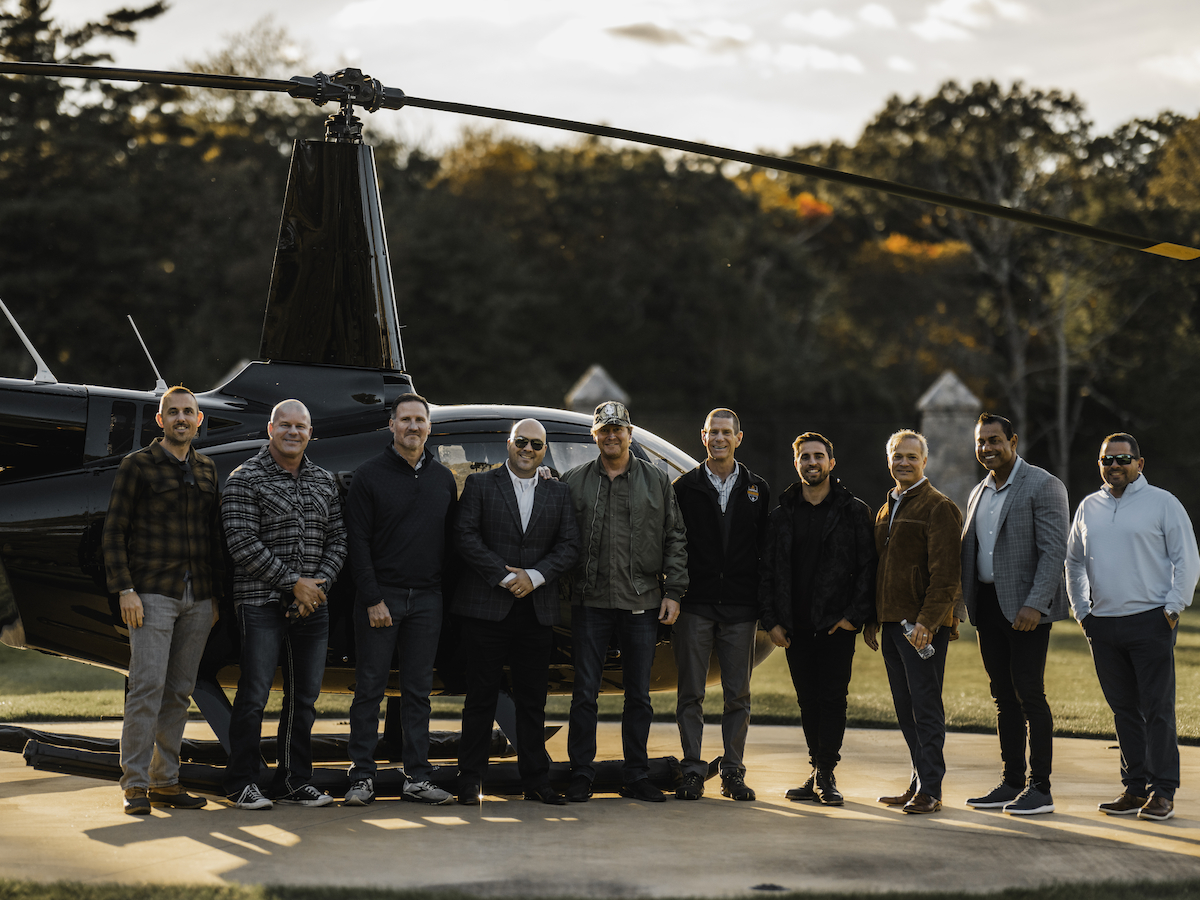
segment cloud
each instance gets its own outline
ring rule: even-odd
[[[647,22],[613,27],[606,29],[607,33],[619,38],[624,38],[656,45],[687,44],[687,40],[682,33],[677,30],[663,27],[652,23]]]
[[[860,20],[869,25],[880,28],[893,29],[899,24],[890,9],[877,3],[871,3],[859,9],[857,16]]]
[[[897,72],[908,73],[916,70],[916,65],[904,57],[896,56],[890,56],[886,61],[886,66],[890,69]]]
[[[373,28],[401,25],[412,25],[424,22],[462,20],[500,25],[505,25],[560,13],[560,4],[554,0],[507,0],[503,4],[490,0],[456,0],[452,2],[432,3],[397,2],[393,0],[352,0],[331,18],[335,27],[350,29],[365,26]]]
[[[1200,49],[1189,54],[1185,53],[1158,56],[1145,60],[1139,64],[1139,68],[1155,73],[1168,79],[1181,82],[1185,84],[1200,84]]]
[[[819,9],[809,13],[792,12],[785,16],[783,22],[784,26],[790,29],[826,38],[837,38],[845,36],[855,30],[856,26],[851,19],[837,15],[826,9]]]
[[[909,27],[920,37],[931,42],[946,40],[964,41],[972,39],[974,31],[988,28],[998,19],[1014,22],[1026,22],[1033,16],[1028,7],[1014,0],[941,0],[926,7],[925,17]]]
[[[846,53],[837,53],[826,48],[810,45],[783,44],[772,56],[771,61],[780,68],[792,70],[841,71],[858,74],[864,71],[863,65],[854,55]]]

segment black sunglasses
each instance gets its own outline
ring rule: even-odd
[[[1099,461],[1102,466],[1109,467],[1115,464],[1124,466],[1132,463],[1135,458],[1130,454],[1119,454],[1117,455],[1108,455],[1099,457]]]
[[[186,460],[179,463],[183,478],[183,483],[185,486],[196,484],[195,478],[190,463]]]
[[[514,445],[519,449],[524,449],[527,445],[532,447],[535,452],[541,451],[545,445],[545,441],[538,439],[530,439],[520,436],[513,438]]]

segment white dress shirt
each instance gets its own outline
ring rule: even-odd
[[[523,533],[528,526],[532,511],[536,487],[540,479],[536,472],[531,478],[522,478],[516,475],[506,461],[505,466],[515,491],[521,522],[521,526]],[[530,579],[535,590],[545,583],[545,577],[535,569],[525,569],[526,573]],[[516,579],[517,575],[511,572],[500,582],[500,586],[506,586]]]

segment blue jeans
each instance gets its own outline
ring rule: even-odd
[[[572,613],[574,687],[569,720],[568,750],[572,775],[594,780],[598,713],[597,700],[604,671],[604,663],[610,640],[615,631],[619,638],[624,704],[622,716],[623,782],[630,784],[648,777],[649,767],[647,744],[653,713],[649,692],[649,687],[658,629],[657,610],[648,610],[638,613],[629,610],[573,606]]]
[[[355,603],[356,671],[355,696],[350,709],[350,780],[376,775],[374,754],[378,740],[379,708],[384,696],[394,656],[399,653],[399,685],[401,693],[402,759],[405,773],[411,781],[428,781],[434,772],[428,761],[430,706],[429,697],[442,618],[442,598],[440,590],[381,587],[392,621],[392,626],[377,628],[370,627],[366,605],[360,600]]]
[[[934,635],[931,642],[937,652],[927,660],[923,660],[907,638],[900,622],[883,623],[881,637],[882,651],[899,726],[909,750],[912,769],[910,784],[917,791],[941,800],[943,779],[945,774],[944,747],[946,729],[942,693],[946,656],[949,641],[950,627],[941,627]]]
[[[149,593],[140,594],[144,616],[142,626],[130,629],[130,664],[120,747],[120,760],[123,772],[119,785],[124,789],[135,787],[159,788],[178,783],[180,747],[198,667],[212,625],[213,605],[210,599],[195,600],[189,583],[182,599]]]
[[[324,604],[308,616],[289,620],[277,602],[259,606],[239,605],[238,613],[241,637],[240,675],[229,726],[230,759],[225,772],[224,788],[228,794],[239,793],[246,785],[259,782],[261,765],[260,742],[263,714],[277,667],[282,669],[284,697],[277,733],[278,765],[268,795],[284,795],[307,783],[312,775],[311,733],[315,719],[315,704],[320,692],[328,641],[328,607]]]

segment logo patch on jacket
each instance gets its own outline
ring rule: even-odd
[[[756,502],[759,498],[759,490],[757,486],[752,484],[747,488],[747,496],[750,502]]]

